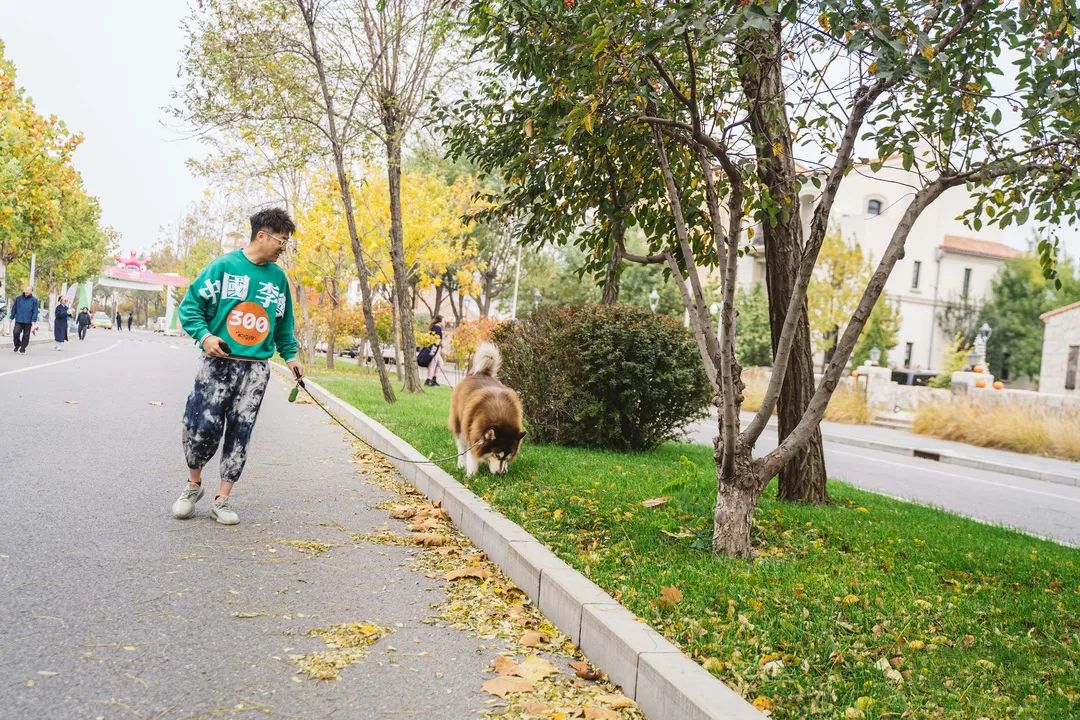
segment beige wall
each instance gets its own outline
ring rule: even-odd
[[[1039,383],[1039,391],[1044,393],[1080,395],[1080,377],[1078,377],[1076,389],[1069,390],[1065,388],[1066,367],[1070,346],[1080,346],[1080,307],[1046,318],[1045,331]]]

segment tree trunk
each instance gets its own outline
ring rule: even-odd
[[[295,287],[295,293],[300,310],[302,322],[302,334],[300,346],[300,354],[302,362],[306,365],[311,364],[314,358],[313,348],[314,338],[313,330],[310,315],[310,309],[307,294],[302,283],[297,283]]]
[[[803,246],[798,190],[781,74],[779,24],[771,31],[752,31],[748,37],[752,55],[739,64],[754,70],[742,76],[742,84],[747,97],[753,100],[750,121],[754,134],[759,175],[771,198],[782,207],[775,221],[763,223],[766,260],[766,274],[773,353],[777,350],[788,306],[795,289]],[[789,362],[778,401],[779,438],[782,442],[794,429],[805,412],[815,391],[814,364],[805,299],[801,306]],[[786,500],[814,503],[828,502],[825,464],[820,430],[815,430],[812,438],[780,472],[779,497]]]
[[[398,325],[400,329],[401,351],[405,358],[415,358],[416,354],[414,331],[414,315],[410,301],[408,276],[404,256],[401,198],[401,146],[397,128],[393,123],[388,123],[387,164],[391,222],[391,257],[393,268],[394,289],[398,312]],[[412,362],[402,362],[399,355],[398,366],[398,373],[404,384],[404,391],[412,393],[422,392],[417,366]]]
[[[459,303],[455,303],[454,298],[455,293],[452,287],[448,294],[448,298],[455,321],[455,325],[460,325],[462,318],[462,314],[459,308],[460,296],[459,297]]]
[[[714,522],[712,545],[714,554],[748,559],[752,553],[751,534],[752,516],[763,487],[759,479],[755,464],[748,452],[737,454],[732,463],[733,473],[731,477],[724,478],[721,470],[723,466],[718,449],[716,466],[717,472],[717,497],[714,509]]]
[[[395,402],[396,398],[381,355],[373,312],[369,274],[362,256],[362,249],[356,227],[348,175],[345,168],[344,150],[337,129],[334,105],[325,72],[315,30],[315,7],[298,0],[297,4],[304,18],[308,31],[312,58],[317,70],[326,112],[329,137],[341,194],[342,203],[350,236],[350,241],[361,287],[366,330],[376,349],[373,355],[384,398],[388,402]]]
[[[399,382],[403,380],[403,375],[401,345],[401,330],[399,322],[400,315],[399,310],[399,299],[395,291],[392,298],[392,313],[393,345],[395,361],[395,368],[396,376]]]
[[[333,370],[336,350],[336,339],[334,331],[331,328],[327,341],[326,366],[328,370]]]
[[[432,310],[432,317],[439,315],[441,306],[443,299],[443,291],[444,289],[442,284],[436,286],[435,293],[434,304]]]
[[[620,290],[620,280],[619,273],[622,256],[622,250],[624,246],[625,228],[621,215],[615,220],[612,232],[613,245],[605,275],[600,303],[604,305],[612,305],[617,304]]]

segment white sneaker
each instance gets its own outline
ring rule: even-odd
[[[240,521],[238,514],[231,505],[228,497],[220,497],[214,501],[210,512],[210,516],[219,523],[225,525],[237,525]]]
[[[203,495],[204,491],[201,485],[195,485],[189,482],[180,496],[172,506],[172,513],[175,518],[180,519],[186,519],[191,517],[194,513],[196,504]]]

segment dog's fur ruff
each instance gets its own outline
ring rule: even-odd
[[[525,433],[522,429],[522,405],[516,393],[501,383],[496,377],[501,361],[498,349],[490,343],[482,343],[474,355],[470,373],[454,387],[449,418],[449,427],[455,438],[459,453],[458,466],[464,468],[468,476],[474,476],[482,463],[486,463],[493,474],[504,474],[518,452]]]

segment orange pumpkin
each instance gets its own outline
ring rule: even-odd
[[[975,381],[975,386],[978,388],[985,388],[987,383],[985,379],[981,378],[980,378]]]
[[[982,373],[986,370],[985,369],[983,365],[977,365],[973,367],[973,372],[978,373]]]
[[[1001,390],[1005,387],[1004,386],[1003,382],[999,381],[995,381],[993,384],[993,388],[996,390]]]

